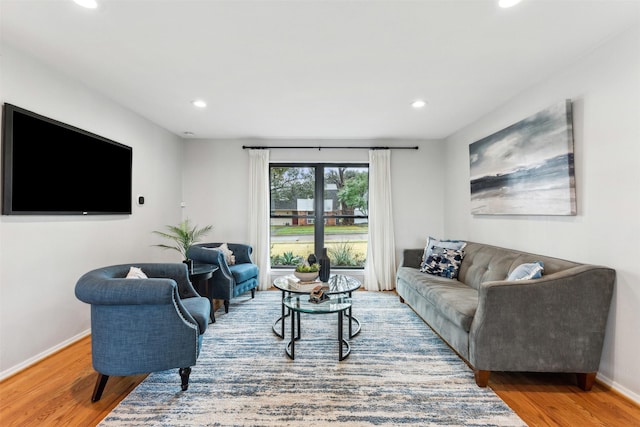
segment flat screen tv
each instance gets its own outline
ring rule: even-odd
[[[5,103],[3,108],[2,153],[3,170],[2,175],[3,200],[2,215],[98,215],[131,214],[132,204],[132,148],[122,144],[10,104]]]

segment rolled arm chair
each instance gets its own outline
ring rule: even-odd
[[[210,298],[223,300],[226,314],[229,311],[229,300],[251,290],[251,297],[255,298],[255,291],[258,286],[258,277],[259,269],[253,262],[251,258],[252,246],[238,243],[227,243],[228,248],[232,251],[235,258],[235,264],[229,265],[226,260],[223,252],[218,249],[223,243],[203,243],[193,245],[188,252],[188,258],[200,263],[214,264],[219,267],[209,280]]]
[[[108,266],[91,271],[80,277],[75,288],[76,298],[91,305],[92,366],[99,373],[92,397],[93,402],[100,400],[109,376],[125,376],[179,368],[182,391],[187,390],[191,367],[195,365],[201,348],[203,335],[207,328],[210,311],[210,305],[207,299],[200,296],[189,281],[187,267],[184,263],[177,264],[165,263],[141,263]],[[145,279],[127,279],[126,276],[131,266],[139,267],[149,277]]]

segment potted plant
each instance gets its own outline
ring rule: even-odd
[[[198,229],[197,225],[192,227],[189,219],[186,219],[177,226],[166,225],[168,232],[158,231],[153,231],[153,233],[172,241],[174,245],[164,244],[157,244],[155,246],[165,249],[170,249],[178,251],[182,255],[184,262],[186,262],[191,272],[192,268],[192,262],[188,258],[187,254],[191,246],[201,238],[212,230],[214,226],[208,225]]]
[[[314,281],[318,277],[320,266],[316,263],[309,265],[307,262],[297,265],[295,269],[294,274],[300,281]]]

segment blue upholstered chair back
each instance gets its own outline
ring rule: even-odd
[[[222,251],[216,248],[220,247],[223,243],[203,243],[193,245],[188,252],[188,257],[196,262],[211,264],[218,266],[219,268],[210,280],[212,293],[209,297],[223,300],[225,304],[225,311],[228,311],[229,300],[246,292],[251,291],[253,297],[258,284],[258,278],[259,270],[257,265],[253,263],[251,256],[253,250],[250,245],[237,243],[227,243],[228,248],[232,251],[235,258],[235,264],[231,265],[228,264]]]

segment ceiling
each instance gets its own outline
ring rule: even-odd
[[[0,0],[1,42],[21,50],[179,136],[192,131],[192,138],[277,138],[332,139],[391,138],[441,139],[483,116],[533,84],[563,69],[602,43],[640,21],[640,0],[526,0],[511,9],[499,9],[496,0],[278,1],[100,0],[98,9],[83,9],[70,0]],[[427,100],[427,106],[417,111],[409,106],[417,97]],[[196,99],[204,99],[209,106],[200,110],[190,103]]]

